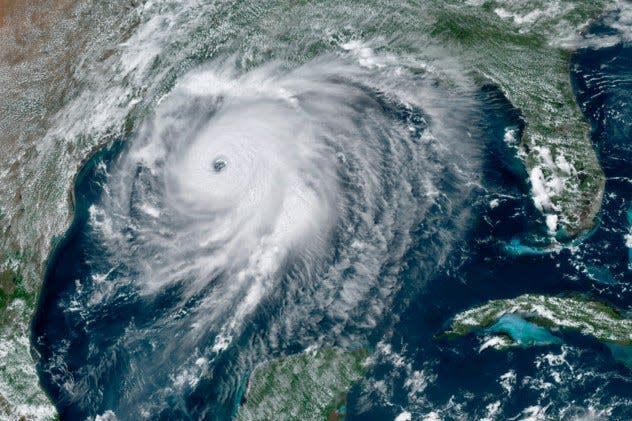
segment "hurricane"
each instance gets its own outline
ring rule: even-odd
[[[122,420],[237,420],[632,419],[632,149],[632,58],[630,1],[469,0],[277,2],[182,0],[65,1],[11,2],[0,13],[0,112],[0,419],[117,421]]]
[[[69,257],[73,282],[56,298],[64,304],[46,316],[47,333],[38,338],[49,386],[59,394],[64,415],[96,416],[111,410],[116,416],[149,418],[170,414],[191,417],[229,416],[252,368],[271,356],[316,345],[365,346],[374,328],[395,321],[388,310],[400,294],[411,295],[440,267],[465,226],[468,210],[463,204],[478,184],[478,152],[473,125],[475,96],[466,90],[455,91],[439,83],[432,75],[392,56],[380,56],[365,48],[359,56],[356,50],[342,49],[339,54],[325,54],[299,66],[278,61],[245,70],[233,55],[201,66],[184,75],[118,150],[94,164],[94,178],[86,184],[94,199],[85,205],[85,221],[75,229],[84,242]],[[406,269],[405,257],[413,245],[423,276],[404,285],[399,274]],[[198,394],[215,405],[195,403]]]

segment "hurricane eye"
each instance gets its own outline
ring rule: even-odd
[[[213,162],[213,170],[217,173],[218,173],[224,170],[228,164],[227,160],[223,158],[219,157],[221,158],[216,158]]]

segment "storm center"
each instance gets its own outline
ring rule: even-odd
[[[218,173],[224,170],[228,164],[226,159],[219,157],[220,158],[216,158],[213,162],[213,170]]]

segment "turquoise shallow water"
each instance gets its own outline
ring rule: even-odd
[[[518,316],[510,314],[505,314],[496,322],[485,331],[495,334],[506,334],[513,340],[520,345],[525,346],[541,345],[560,344],[561,340],[557,337],[553,335],[546,329],[529,322]]]

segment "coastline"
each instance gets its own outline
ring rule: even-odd
[[[82,151],[74,145],[59,146],[59,150],[49,157],[44,147],[46,134],[54,124],[55,116],[80,89],[80,84],[74,76],[87,47],[87,42],[99,28],[86,26],[91,10],[79,0],[45,1],[40,4],[25,4],[12,0],[0,4],[0,41],[4,45],[0,52],[0,81],[4,86],[4,94],[0,99],[0,141],[5,151],[0,158],[0,275],[2,282],[0,286],[0,356],[0,418],[23,418],[35,420],[55,419],[57,415],[51,400],[41,388],[31,345],[31,321],[36,309],[43,277],[60,237],[70,226],[74,213],[74,183],[82,167],[103,145],[93,146],[77,166],[68,164]],[[71,182],[66,185],[59,174],[68,170],[72,173]],[[66,208],[65,218],[55,218],[56,213],[45,210]]]

